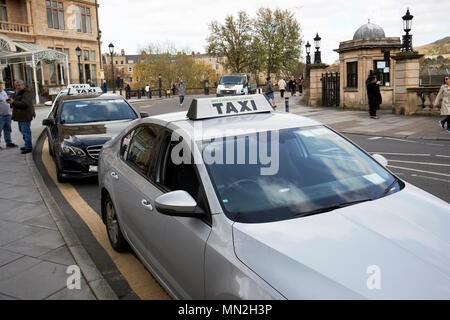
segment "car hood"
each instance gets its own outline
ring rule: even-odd
[[[95,123],[58,125],[58,136],[62,143],[63,140],[75,145],[86,145],[86,146],[98,144],[102,144],[119,134],[122,130],[128,126],[131,120],[123,120],[119,121],[112,121]]]
[[[233,223],[233,236],[236,255],[240,260],[288,299],[450,299],[450,205],[443,201],[407,183],[402,191],[374,201],[361,203],[322,214],[272,223],[254,224]]]

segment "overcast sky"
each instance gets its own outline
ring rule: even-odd
[[[343,41],[352,40],[354,32],[370,18],[371,23],[377,24],[383,28],[387,37],[400,37],[404,33],[402,27],[402,17],[408,7],[414,17],[412,26],[413,46],[424,45],[450,35],[450,1],[446,0],[344,0],[327,1],[323,0],[228,0],[224,1],[204,0],[184,1],[178,0],[165,1],[159,0],[99,0],[100,29],[102,30],[103,52],[107,52],[107,46],[112,42],[115,46],[116,53],[125,48],[126,54],[136,54],[150,43],[166,44],[171,43],[178,49],[205,53],[206,39],[209,33],[208,24],[215,19],[222,23],[227,15],[234,15],[241,10],[245,10],[253,17],[259,7],[289,9],[294,13],[301,27],[301,34],[305,43],[309,40],[312,45],[317,31],[322,38],[322,62],[332,63],[338,59],[338,54],[333,51]],[[302,56],[306,55],[303,49]]]

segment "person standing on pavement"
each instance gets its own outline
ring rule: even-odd
[[[289,81],[288,84],[289,89],[291,93],[291,96],[294,96],[295,95],[296,87],[296,81],[294,77],[295,76],[291,76]]]
[[[280,92],[281,98],[284,98],[284,94],[286,87],[286,83],[284,79],[282,78],[281,78],[278,83],[279,90]]]
[[[107,93],[108,88],[107,87],[106,80],[103,80],[101,87],[103,93]]]
[[[129,84],[127,84],[125,88],[126,96],[126,98],[127,100],[131,98],[131,89]]]
[[[151,89],[149,84],[148,83],[145,87],[145,91],[148,98],[151,99]]]
[[[24,84],[22,80],[16,80],[15,85],[16,93],[14,99],[8,99],[7,102],[11,105],[13,109],[12,116],[12,120],[17,121],[18,123],[19,130],[22,134],[26,146],[20,149],[22,154],[30,153],[32,150],[31,122],[36,115],[35,113],[33,99],[33,93],[29,89],[25,88]]]
[[[303,76],[302,74],[299,78],[298,82],[298,86],[299,96],[302,96],[302,91],[304,79],[303,80]]]
[[[276,108],[274,96],[274,89],[271,81],[271,77],[269,75],[266,79],[266,83],[264,89],[264,93],[267,100],[271,103],[274,108]]]
[[[180,81],[178,85],[177,84],[178,96],[179,94],[180,107],[182,107],[184,99],[186,87],[184,83],[182,78],[180,78]]]
[[[378,119],[378,117],[376,114],[377,110],[382,102],[382,99],[379,87],[376,76],[372,76],[371,80],[367,85],[367,91],[369,103],[369,110],[370,118],[374,119]]]
[[[175,97],[176,91],[176,86],[174,82],[172,85],[172,93]]]
[[[6,92],[3,87],[6,82],[0,81],[0,139],[3,131],[4,140],[7,148],[17,147],[17,144],[12,143],[11,136],[11,124],[12,116],[11,107],[9,103],[7,102],[8,98],[8,94]]]
[[[450,80],[449,76],[445,76],[444,79],[444,83],[440,88],[438,95],[437,95],[433,106],[436,107],[440,102],[441,104],[441,115],[443,115],[447,117],[439,121],[440,125],[444,130],[445,128],[445,124],[447,124],[447,131],[449,131],[450,133]]]

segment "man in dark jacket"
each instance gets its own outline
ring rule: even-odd
[[[370,117],[374,119],[378,119],[377,115],[376,114],[377,110],[382,102],[382,98],[380,92],[379,85],[377,84],[377,80],[376,76],[372,76],[371,80],[367,85],[367,91],[369,103],[369,111]]]
[[[33,150],[32,149],[31,122],[36,115],[35,113],[33,99],[33,93],[25,87],[22,80],[16,80],[15,85],[16,93],[14,99],[11,99],[8,101],[13,109],[12,114],[12,120],[17,121],[18,123],[19,130],[22,134],[26,146],[20,149],[22,154],[29,153]]]

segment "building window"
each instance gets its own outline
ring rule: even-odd
[[[130,73],[133,71],[132,67],[129,67],[128,70]]]
[[[133,78],[130,78],[130,83],[134,82],[133,81]]]
[[[374,65],[375,74],[377,77],[377,81],[379,81],[381,86],[390,86],[390,72],[389,63],[384,60],[374,60],[373,63],[374,61],[373,67]]]
[[[64,24],[64,12],[63,3],[60,1],[52,1],[46,0],[47,19],[48,27],[49,28],[64,30],[65,29]]]
[[[92,33],[91,20],[91,12],[90,8],[82,6],[77,6],[76,9],[76,17],[77,31],[79,32],[88,33]]]
[[[96,59],[95,58],[96,54],[95,56],[95,52],[96,51],[92,50],[90,52],[90,60],[94,62],[95,62]]]
[[[92,77],[92,81],[93,79],[95,83],[97,79],[97,74],[96,65],[92,64],[94,65],[91,65]]]
[[[122,66],[124,63],[123,59],[121,62]]]
[[[90,56],[89,55],[89,51],[88,50],[84,50],[84,61],[89,61]]]
[[[357,88],[358,86],[357,64],[357,63],[358,62],[348,62],[347,65],[347,88]]]
[[[7,17],[6,0],[0,0],[0,21],[8,21]]]
[[[68,59],[70,59],[69,56],[69,49],[68,48],[64,48],[64,52],[66,55]]]

